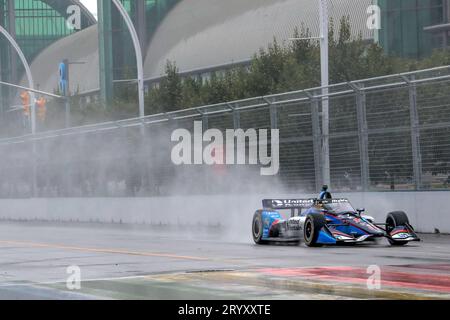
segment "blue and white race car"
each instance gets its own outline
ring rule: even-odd
[[[365,209],[354,210],[348,199],[333,199],[325,186],[323,191],[318,199],[277,199],[263,200],[263,209],[256,211],[253,219],[252,230],[253,238],[256,244],[265,244],[279,242],[299,242],[303,239],[308,246],[312,247],[350,243],[358,243],[375,240],[381,238],[387,238],[390,244],[396,246],[401,246],[413,241],[421,241],[414,231],[405,212],[401,211],[392,212],[388,214],[385,223],[375,223],[374,218],[365,214]],[[290,210],[290,218],[284,219],[280,212],[282,210]]]

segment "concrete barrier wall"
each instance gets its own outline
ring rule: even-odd
[[[27,199],[6,199],[0,200],[0,219],[7,220],[28,220],[92,222],[141,224],[194,226],[198,225],[213,226],[226,226],[237,232],[249,233],[253,212],[261,207],[261,199],[266,198],[301,198],[315,197],[311,195],[275,195],[224,196],[197,196],[175,197],[140,198],[63,198]],[[387,213],[391,211],[402,210],[407,212],[414,227],[420,232],[433,232],[438,229],[443,233],[450,233],[450,211],[448,204],[450,197],[450,192],[405,192],[383,193],[362,193],[334,194],[335,197],[348,197],[356,208],[365,207],[368,214],[373,216],[379,221],[384,222]]]

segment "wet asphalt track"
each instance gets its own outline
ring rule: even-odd
[[[189,228],[189,232],[177,228],[116,225],[34,223],[0,222],[0,299],[274,299],[342,299],[393,298],[397,299],[450,298],[450,235],[422,235],[424,241],[399,248],[390,246],[383,240],[377,245],[372,244],[347,247],[308,248],[302,245],[255,246],[248,235],[238,235],[218,229],[205,229]],[[367,290],[367,268],[370,264],[381,267],[381,288],[377,290]],[[71,291],[66,288],[68,266],[79,266],[81,271],[81,290]]]

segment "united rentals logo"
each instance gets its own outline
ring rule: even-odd
[[[272,207],[275,208],[283,208],[281,207],[289,208],[302,207],[306,206],[310,206],[314,204],[314,200],[296,199],[290,199],[288,200],[272,200]]]
[[[282,202],[284,201],[276,200],[272,200],[272,206],[275,207],[282,207],[284,203]]]

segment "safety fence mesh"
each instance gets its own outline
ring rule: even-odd
[[[320,88],[232,102],[146,117],[77,128],[61,129],[13,138],[0,139],[0,197],[95,197],[146,196],[176,194],[245,193],[273,191],[296,192],[315,192],[323,180],[323,118],[322,105],[325,101]],[[443,67],[418,72],[371,79],[331,86],[327,98],[329,105],[329,150],[331,186],[336,191],[448,190],[450,185],[450,68]],[[226,130],[279,129],[279,147],[280,169],[276,176],[261,176],[261,165],[216,164],[212,165],[177,165],[172,162],[171,153],[178,142],[170,140],[176,129],[187,129],[194,136],[194,122],[201,123],[203,133],[208,129],[218,129],[224,136],[223,146],[216,148],[215,153],[226,153]],[[23,118],[17,115],[9,120],[10,136],[17,136],[15,129]],[[54,102],[52,107],[64,108],[64,102]],[[188,157],[194,162],[194,149]],[[209,144],[203,141],[203,148]]]

